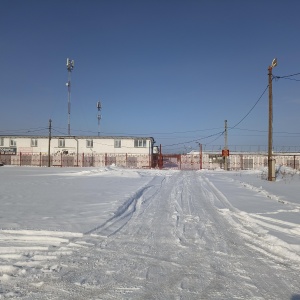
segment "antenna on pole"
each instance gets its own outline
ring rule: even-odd
[[[101,103],[99,100],[97,103],[98,115],[97,113],[98,125],[98,136],[100,136],[100,127],[101,113],[102,105],[101,107]]]
[[[71,73],[74,68],[74,60],[67,58],[67,62],[66,64],[68,72],[68,83],[67,81],[66,85],[68,88],[68,134],[70,137],[70,122],[71,104]]]

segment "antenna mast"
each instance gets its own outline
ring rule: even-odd
[[[97,113],[98,125],[98,136],[100,136],[100,127],[101,113],[102,105],[101,107],[101,103],[99,100],[97,103],[98,115]]]
[[[70,131],[70,121],[71,103],[71,73],[74,67],[74,60],[67,58],[67,62],[66,64],[68,72],[68,83],[67,81],[66,85],[68,88],[68,134],[70,137],[71,132]]]

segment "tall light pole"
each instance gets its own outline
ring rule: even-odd
[[[68,72],[68,83],[67,81],[66,85],[68,88],[68,134],[70,137],[71,132],[70,131],[70,121],[71,103],[71,73],[74,67],[74,60],[67,58],[67,62],[66,64]]]
[[[273,122],[273,106],[272,85],[272,69],[277,66],[277,60],[275,57],[272,62],[271,66],[268,67],[268,71],[269,89],[269,120],[268,141],[268,181],[275,181],[275,166],[274,161],[272,157],[272,148],[273,130],[272,126]]]

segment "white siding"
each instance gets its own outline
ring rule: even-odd
[[[66,151],[69,153],[92,153],[105,154],[103,153],[122,154],[126,153],[133,154],[152,154],[152,138],[137,138],[146,140],[146,147],[135,147],[134,138],[126,137],[89,137],[70,137],[52,137],[50,145],[50,154],[60,153]],[[16,142],[17,152],[26,153],[48,153],[48,147],[49,141],[48,137],[39,137],[35,136],[25,137],[16,137],[4,136],[4,147],[10,147],[10,140],[12,139]],[[115,147],[115,139],[120,140],[121,142],[121,147]],[[33,139],[37,139],[37,146],[32,147],[31,140]],[[60,147],[59,139],[64,139],[65,141],[64,147]],[[92,148],[91,143],[87,143],[87,140],[92,141]]]

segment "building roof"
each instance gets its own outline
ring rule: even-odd
[[[145,139],[154,141],[154,138],[152,137],[138,136],[76,136],[70,135],[72,136],[58,135],[51,135],[51,138],[56,138],[75,139]],[[49,135],[0,135],[0,137],[7,138],[34,138],[38,139],[39,138],[43,138],[48,139],[49,137]]]

